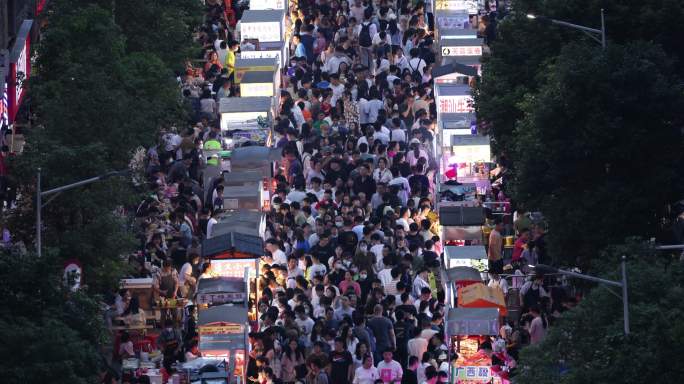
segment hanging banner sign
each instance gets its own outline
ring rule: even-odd
[[[479,9],[478,2],[477,0],[437,0],[435,3],[435,10],[461,11],[465,11],[469,14],[477,14]]]
[[[30,76],[30,32],[33,20],[24,20],[19,30],[13,47],[10,53],[10,60],[8,82],[8,117],[10,122],[13,122],[18,111],[21,103],[26,93],[25,85]]]
[[[483,51],[482,46],[446,46],[441,48],[442,56],[445,57],[468,56],[482,56]]]
[[[438,113],[470,113],[474,112],[474,102],[472,96],[468,95],[453,95],[449,96],[445,95],[446,96],[440,96],[438,102]]]

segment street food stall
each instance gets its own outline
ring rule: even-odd
[[[491,154],[490,139],[488,135],[450,135],[451,147],[442,147],[443,151],[440,159],[444,170],[444,176],[445,180],[454,179],[461,183],[475,183],[483,190],[477,194],[484,195],[489,188],[491,188],[489,181],[489,165],[491,161]]]
[[[486,286],[484,283],[477,283],[459,287],[458,291],[458,299],[457,304],[459,308],[498,308],[500,316],[505,316],[507,313],[506,301],[502,290],[498,288]]]
[[[446,331],[450,354],[457,353],[459,357],[451,363],[449,374],[449,383],[458,384],[502,384],[503,380],[495,372],[492,368],[492,358],[478,348],[484,337],[497,335],[499,331],[499,310],[495,308],[458,308],[450,308],[447,314],[446,325]]]
[[[445,263],[447,268],[458,267],[471,267],[476,269],[482,273],[486,268],[488,259],[486,250],[483,245],[471,245],[469,246],[447,246],[444,248],[445,258]],[[484,264],[485,268],[481,269]]]
[[[281,158],[282,149],[278,148],[273,148],[262,146],[249,146],[237,148],[232,152],[230,161],[232,172],[247,171],[257,171],[262,174],[263,186],[263,194],[262,209],[266,210],[270,209],[270,199],[271,193],[274,189],[272,183],[276,165]]]
[[[263,177],[261,173],[257,171],[234,171],[236,172],[225,173],[223,184],[224,188],[223,197],[223,210],[250,210],[261,211],[263,208],[263,202],[265,198],[265,192],[263,186]]]
[[[472,95],[472,90],[470,86],[466,84],[437,84],[435,87],[435,101],[437,105],[437,117],[438,121],[443,120],[443,114],[471,114],[475,112],[474,107],[474,101]]]
[[[248,336],[249,328],[247,322],[248,308],[244,305],[225,304],[212,307],[199,311],[198,316],[199,349],[203,357],[224,359],[226,366],[226,375],[228,383],[245,383],[248,353]],[[220,373],[216,378],[221,378]]]
[[[274,97],[277,95],[277,91],[280,87],[280,77],[278,72],[271,69],[266,71],[251,71],[244,73],[240,81],[240,97],[257,97],[261,96]]]

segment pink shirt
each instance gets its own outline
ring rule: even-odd
[[[340,284],[339,289],[340,287],[340,293],[343,294],[346,292],[349,287],[352,287],[357,296],[361,296],[361,291],[360,286],[357,282],[351,281],[353,282],[349,282],[345,280],[343,280]]]

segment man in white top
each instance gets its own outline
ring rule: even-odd
[[[372,355],[368,354],[363,357],[363,361],[362,366],[358,367],[355,372],[354,377],[353,384],[374,384],[376,380],[380,378],[377,368],[373,366],[373,360]]]
[[[392,121],[392,129],[390,132],[390,140],[392,141],[401,142],[405,142],[407,141],[406,134],[402,128],[401,130],[401,120],[398,118],[393,118]]]
[[[385,383],[400,383],[403,375],[403,370],[401,366],[397,361],[393,360],[393,349],[389,348],[383,352],[383,360],[377,364],[377,368],[380,375],[380,379]]]
[[[222,211],[218,209],[213,211],[213,213],[207,224],[207,231],[206,235],[207,239],[208,239],[212,238],[213,232],[213,226],[218,223],[217,217]]]
[[[409,62],[407,58],[404,54],[403,49],[400,47],[394,47],[393,49],[394,59],[394,63],[403,73],[403,70],[408,68],[408,62]]]
[[[407,179],[403,177],[400,173],[398,168],[393,168],[392,171],[394,177],[388,184],[388,186],[396,186],[399,188],[398,195],[402,203],[402,207],[407,205],[408,198],[410,195],[410,186]]]
[[[187,298],[191,297],[194,292],[194,288],[196,284],[196,278],[192,276],[193,272],[193,266],[198,266],[200,258],[197,253],[193,253],[189,255],[188,260],[182,267],[180,271],[179,278],[179,284],[182,295]]]
[[[420,52],[419,48],[412,48],[410,52],[411,58],[408,63],[409,70],[412,72],[417,71],[419,72],[421,76],[424,74],[424,69],[427,64],[423,59],[418,56]]]
[[[383,126],[377,127],[376,125],[375,129],[375,133],[373,135],[373,141],[378,140],[383,144],[386,145],[389,143],[390,139],[389,135],[389,131],[387,129],[387,128]],[[383,129],[387,131],[387,133],[384,132]]]
[[[423,294],[423,288],[427,288],[428,292],[430,290],[430,286],[428,282],[428,268],[422,268],[418,273],[415,278],[413,283],[413,287],[412,294],[415,299],[422,298]]]
[[[336,46],[335,51],[325,64],[325,68],[329,74],[338,74],[339,70],[340,63],[346,63],[348,66],[351,65],[351,61],[349,57],[345,54],[343,46]]]
[[[491,278],[488,284],[488,286],[493,288],[497,288],[503,291],[504,296],[504,298],[507,293],[509,287],[506,279],[501,277],[499,274],[491,272],[490,274],[490,278]]]
[[[266,242],[266,248],[271,254],[270,260],[266,256],[266,262],[272,265],[275,264],[286,266],[287,264],[287,258],[284,252],[280,248],[278,241],[274,239],[268,239]]]
[[[340,79],[338,74],[332,74],[330,77],[331,83],[330,87],[332,90],[331,105],[336,106],[337,102],[343,95],[345,88],[344,84],[340,83]]]

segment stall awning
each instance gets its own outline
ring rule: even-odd
[[[273,162],[280,160],[281,158],[282,148],[272,148],[261,146],[248,146],[234,149],[231,156],[231,168],[233,172],[248,170],[257,170],[265,168],[269,169]]]
[[[263,231],[265,227],[265,215],[259,212],[244,210],[225,212],[219,219],[219,221],[212,229],[212,238],[203,240],[202,247],[202,253],[203,257],[210,257],[231,250],[252,254],[259,258],[263,253]]]
[[[466,281],[472,281],[481,282],[482,278],[480,272],[474,268],[470,267],[458,266],[460,267],[456,267],[450,268],[446,270],[446,277],[449,282]]]
[[[446,257],[449,259],[486,259],[487,257],[486,251],[484,246],[478,245],[476,246],[446,246],[445,249]]]
[[[266,112],[270,111],[273,102],[272,97],[266,96],[256,96],[252,97],[243,97],[221,98],[219,102],[219,113],[231,113],[254,112]]]
[[[504,316],[507,312],[505,298],[501,289],[488,287],[481,283],[476,283],[458,289],[458,307],[469,308],[498,308]]]
[[[263,240],[258,236],[253,236],[232,232],[229,233],[211,237],[213,238],[203,240],[202,245],[202,257],[209,258],[230,251],[234,251],[254,255],[255,258],[260,256],[263,252]]]
[[[248,310],[246,307],[238,305],[219,305],[200,310],[198,316],[198,326],[201,326],[213,323],[222,322],[228,323],[243,324],[248,321]]]
[[[446,331],[448,336],[488,335],[497,335],[499,330],[498,328],[499,310],[495,308],[451,308],[447,314]]]
[[[459,136],[451,136],[451,146],[490,146],[491,141],[489,135],[480,136],[482,135],[468,135],[466,136],[463,135]]]
[[[460,74],[467,76],[476,76],[478,73],[477,69],[467,65],[456,62],[453,62],[434,68],[432,74],[434,79],[444,76],[455,73]]]
[[[439,211],[439,223],[443,226],[474,226],[483,225],[485,221],[485,212],[483,207],[478,207],[442,206]],[[451,238],[446,240],[452,240]]]

